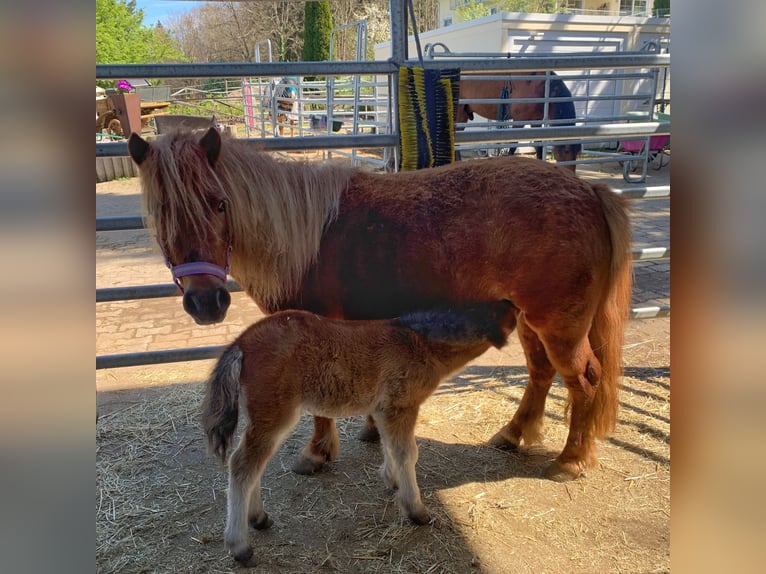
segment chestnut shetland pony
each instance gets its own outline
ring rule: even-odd
[[[545,73],[540,73],[543,79],[518,79],[510,75],[505,80],[465,80],[460,83],[459,99],[499,99],[505,89],[511,98],[545,98]],[[534,126],[540,126],[544,117],[546,104],[542,102],[515,103],[510,99],[508,104],[482,103],[463,104],[458,106],[456,121],[461,123],[474,119],[474,112],[490,120],[522,122],[528,121]],[[564,83],[555,73],[551,71],[549,94],[548,115],[548,120],[573,120],[569,122],[552,121],[551,126],[562,126],[575,125],[574,120],[576,116],[573,101],[556,102],[554,98],[572,98],[571,93]],[[581,150],[581,143],[553,145],[554,159],[558,162],[576,160]],[[537,158],[543,160],[543,146],[535,146]],[[576,172],[576,164],[564,166]],[[510,147],[510,154],[515,154],[516,148]],[[526,75],[538,75],[534,71]],[[514,124],[521,127],[525,124]]]
[[[421,499],[414,471],[419,452],[413,434],[420,406],[445,378],[493,346],[502,348],[515,325],[515,309],[510,301],[499,302],[412,313],[393,320],[359,321],[334,320],[304,311],[289,310],[276,313],[249,327],[221,356],[210,377],[201,415],[209,449],[225,463],[238,422],[240,396],[249,421],[229,462],[228,511],[224,538],[226,547],[239,562],[248,562],[253,554],[248,535],[248,522],[256,529],[268,528],[273,523],[264,510],[260,491],[261,477],[268,461],[296,425],[303,410],[320,416],[343,417],[364,414],[372,415],[380,431],[384,459],[380,471],[387,488],[397,488],[400,510],[416,524],[427,524],[431,518]]]
[[[128,150],[139,167],[147,220],[183,292],[183,307],[200,325],[223,321],[230,302],[225,282],[227,270],[266,314],[286,309],[302,309],[333,318],[358,319],[393,318],[412,311],[472,302],[511,300],[517,309],[518,334],[526,354],[529,380],[516,414],[491,440],[494,445],[510,448],[540,440],[546,395],[558,370],[570,395],[569,433],[564,449],[545,471],[552,480],[570,480],[597,463],[595,439],[611,433],[616,421],[623,332],[631,295],[631,233],[626,200],[603,184],[581,181],[569,171],[527,157],[505,157],[461,162],[430,169],[399,173],[368,173],[342,165],[278,161],[244,140],[224,139],[213,128],[200,137],[186,133],[168,134],[150,142],[133,133]],[[337,455],[339,445],[334,420],[317,416],[312,439],[293,470],[309,474]],[[362,438],[373,439],[377,433],[370,419]]]

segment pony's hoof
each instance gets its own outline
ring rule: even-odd
[[[561,463],[555,459],[544,471],[544,475],[546,478],[556,482],[567,482],[585,476],[585,472],[581,465],[576,462]]]
[[[262,530],[270,528],[273,524],[273,520],[264,512],[261,516],[257,517],[250,517],[249,522],[250,526],[257,530]]]
[[[314,474],[319,471],[324,467],[324,462],[315,461],[305,457],[301,457],[294,463],[292,470],[297,474],[309,476]]]
[[[511,451],[515,451],[519,449],[519,441],[515,441],[502,430],[501,430],[492,437],[489,442],[490,446],[498,448],[502,450]]]
[[[412,512],[408,514],[409,519],[416,525],[426,525],[430,523],[431,519],[430,515],[426,509],[422,507],[422,509]]]
[[[371,426],[365,426],[360,432],[358,436],[359,440],[365,442],[369,442],[374,443],[380,441],[380,435],[377,427]]]
[[[242,548],[236,549],[232,549],[230,552],[233,558],[239,563],[246,566],[252,566],[252,559],[254,552],[251,546],[245,546]]]

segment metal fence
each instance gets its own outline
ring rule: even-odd
[[[498,74],[551,70],[588,70],[593,74],[600,70],[621,70],[625,80],[631,74],[642,78],[670,65],[669,55],[643,52],[610,54],[507,57],[455,57],[448,60],[426,59],[421,62],[407,57],[405,0],[391,0],[392,57],[387,61],[263,63],[96,65],[96,79],[149,78],[233,78],[302,76],[353,77],[386,77],[388,86],[398,86],[399,67],[405,65],[421,65],[429,70],[459,67],[462,71]],[[670,123],[653,121],[650,114],[643,118],[616,118],[596,124],[586,122],[573,126],[542,126],[513,129],[514,139],[538,142],[580,142],[587,146],[596,142],[643,138],[670,133]],[[395,154],[399,138],[395,115],[397,96],[395,89],[387,96],[391,103],[386,121],[391,133],[344,133],[298,137],[277,137],[245,138],[267,150],[329,150],[341,148],[361,149],[384,148]],[[96,369],[205,359],[217,356],[223,347],[213,346],[197,348],[97,356]],[[173,283],[102,289],[96,290],[96,303],[123,300],[178,296],[178,289]],[[508,130],[487,129],[458,131],[455,138],[457,146],[508,146]],[[96,222],[96,232],[142,229],[143,223],[140,215],[99,218]],[[615,190],[633,199],[669,198],[670,187],[643,187]],[[96,142],[96,156],[128,156],[127,142]],[[671,251],[666,247],[633,250],[634,261],[668,259]],[[631,318],[645,318],[669,315],[669,307],[639,307],[631,310]],[[229,286],[234,292],[240,287],[230,280]]]

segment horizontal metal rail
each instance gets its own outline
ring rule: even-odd
[[[398,72],[398,67],[393,61],[376,61],[324,62],[216,63],[200,64],[96,64],[96,79],[119,79],[127,77],[160,78],[200,78],[313,75],[318,76],[364,74],[392,74]],[[670,54],[624,53],[613,54],[537,55],[533,54],[511,55],[507,57],[481,59],[464,57],[438,61],[425,59],[422,66],[426,69],[442,69],[459,67],[463,71],[502,71],[556,69],[589,69],[670,67]],[[412,58],[404,65],[420,67],[420,63]]]
[[[634,123],[574,126],[558,126],[517,129],[513,132],[514,140],[525,139],[563,139],[606,138],[632,138],[636,139],[643,136],[662,135],[670,134],[671,122],[637,122]],[[503,141],[508,139],[509,130],[497,129],[493,130],[467,130],[455,132],[455,143],[461,143]]]
[[[633,123],[599,125],[538,127],[514,129],[513,135],[515,140],[578,139],[635,138],[670,134],[670,122],[637,122]],[[316,136],[301,138],[242,138],[242,141],[248,141],[264,149],[273,151],[280,150],[286,151],[311,149],[366,148],[395,147],[398,143],[398,136],[394,134],[362,134],[358,135]],[[494,129],[496,130],[467,130],[455,132],[455,143],[502,142],[508,140],[509,130]],[[96,157],[128,156],[127,142],[96,142]]]
[[[332,61],[319,62],[213,63],[177,64],[96,64],[96,79],[147,78],[212,78],[268,76],[292,76],[313,75],[313,76],[369,74],[391,74],[398,71],[398,67],[391,61]]]
[[[130,215],[128,216],[114,216],[96,217],[96,232],[133,230],[145,229],[145,222],[142,216],[138,215]]]
[[[649,248],[645,248],[635,249],[631,251],[632,255],[634,261],[648,261],[668,259],[670,258],[670,247],[651,247]]]
[[[141,215],[130,215],[126,216],[105,216],[96,218],[96,232],[114,231],[140,230],[145,228],[145,221]],[[615,188],[611,191],[630,199],[649,199],[670,198],[670,185],[667,186],[637,186],[626,188]]]
[[[164,284],[160,284],[133,286],[106,288],[96,289],[96,303],[102,303],[126,300],[133,300],[179,296],[182,293],[175,283],[168,283]],[[227,280],[226,287],[230,292],[240,292],[244,290],[233,280]]]
[[[631,309],[629,318],[633,320],[638,319],[645,319],[662,317],[666,317],[670,316],[670,306],[664,305],[658,306],[649,306]]]
[[[117,368],[123,367],[177,362],[218,358],[226,346],[213,346],[152,351],[119,354],[96,356],[96,369]]]
[[[211,346],[128,353],[96,356],[96,370],[104,369],[178,362],[198,360],[217,359],[226,347],[224,344],[217,346]],[[630,314],[630,319],[644,319],[670,316],[670,306],[648,306],[631,309]]]
[[[592,81],[601,80],[610,81],[630,79],[651,79],[653,75],[653,71],[639,72],[626,73],[622,72],[593,73],[589,72],[587,74],[556,73],[556,77],[564,81]],[[491,75],[476,73],[461,74],[460,81],[465,81],[508,80],[508,74]],[[515,80],[544,80],[545,76],[538,73],[529,75],[521,74],[513,74]]]
[[[256,144],[263,149],[273,151],[284,151],[314,149],[361,148],[374,148],[393,147],[398,145],[398,136],[390,134],[359,134],[361,135],[313,136],[298,138],[281,137],[277,138],[239,138],[240,141],[246,141]],[[127,142],[111,143],[96,142],[96,157],[129,156]]]
[[[96,289],[96,303],[101,303],[158,298],[172,297],[181,295],[180,289],[173,283],[131,286]],[[650,261],[665,260],[670,258],[670,247],[662,247],[639,248],[631,251],[632,259],[640,262]],[[243,290],[236,281],[230,279],[226,283],[226,287],[229,292],[242,292]]]
[[[670,185],[666,186],[639,186],[621,189],[613,189],[614,192],[630,199],[651,199],[670,198]]]

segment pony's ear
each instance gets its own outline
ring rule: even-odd
[[[200,146],[205,150],[207,158],[212,167],[214,166],[219,156],[221,148],[221,138],[219,132],[215,127],[210,127],[200,141]]]
[[[128,142],[128,148],[130,155],[137,165],[140,165],[145,159],[150,148],[150,144],[135,132],[132,132]]]

